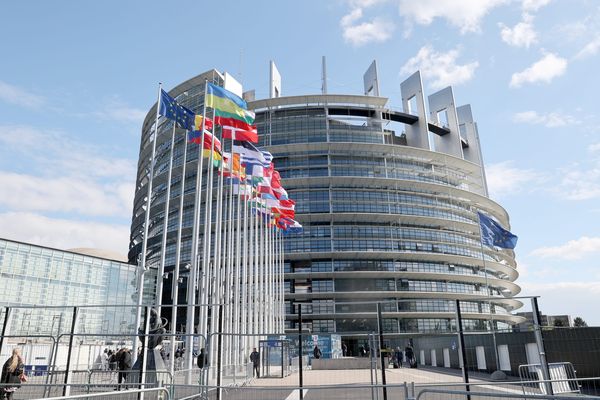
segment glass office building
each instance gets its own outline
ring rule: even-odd
[[[76,331],[80,333],[91,334],[130,333],[134,331],[135,311],[131,306],[136,304],[136,266],[124,262],[91,255],[55,249],[0,238],[0,306],[11,308],[9,335],[42,335],[63,333],[70,330],[73,312],[72,308],[58,306],[80,306]],[[153,292],[148,292],[151,297],[146,301],[153,302]]]
[[[500,329],[522,321],[511,312],[522,304],[513,298],[521,289],[514,283],[518,275],[513,251],[481,247],[477,211],[493,216],[505,227],[510,228],[508,213],[488,196],[477,128],[469,106],[455,107],[452,89],[446,88],[427,97],[427,108],[419,72],[401,84],[402,110],[393,109],[380,94],[374,63],[364,76],[366,95],[343,95],[323,94],[281,97],[280,77],[271,70],[270,98],[255,100],[251,91],[244,94],[249,108],[254,110],[261,146],[272,153],[290,198],[296,201],[296,218],[304,227],[304,233],[285,237],[285,281],[286,329],[297,330],[296,304],[303,305],[303,328],[315,333],[339,333],[346,337],[363,335],[377,330],[375,303],[382,303],[384,331],[391,333],[443,332],[454,328],[454,300],[460,299],[466,329],[485,329],[491,322]],[[187,278],[185,266],[191,263],[191,252],[196,168],[187,167],[181,231],[179,225],[182,169],[185,138],[183,131],[175,137],[173,165],[169,168],[172,122],[160,121],[158,131],[148,241],[148,266],[159,270],[164,255],[164,273],[156,283],[164,304],[170,304],[174,287],[178,287],[180,303],[186,304]],[[155,119],[155,106],[144,120],[129,256],[130,262],[137,260],[143,246],[145,208]],[[205,79],[226,87],[226,76],[213,70],[182,83],[169,92],[180,104],[201,113]],[[173,282],[178,235],[181,235],[180,282]],[[188,145],[188,164],[194,167],[197,153],[195,145]],[[165,221],[169,173],[172,180],[167,225]],[[186,323],[183,309],[177,325]]]
[[[296,218],[305,228],[301,235],[287,235],[285,242],[286,330],[294,332],[298,329],[297,304],[302,306],[303,328],[313,333],[339,333],[348,339],[377,331],[376,303],[382,304],[383,330],[388,333],[444,332],[455,329],[455,300],[460,299],[465,329],[507,328],[521,320],[511,312],[523,304],[513,298],[521,289],[514,283],[517,275],[514,251],[481,247],[477,210],[493,216],[505,227],[510,228],[507,211],[488,197],[477,128],[468,105],[456,108],[451,87],[430,95],[426,109],[420,74],[416,73],[401,84],[402,110],[391,109],[386,98],[380,97],[375,62],[364,76],[366,95],[337,95],[327,94],[271,98],[248,103],[255,110],[261,145],[271,152],[290,197],[296,201]]]

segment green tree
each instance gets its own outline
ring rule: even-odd
[[[558,319],[556,319],[555,321],[554,319],[553,326],[556,327],[564,327],[564,322],[562,320]]]
[[[574,327],[586,327],[588,326],[586,322],[580,317],[576,317],[573,322],[574,323]]]

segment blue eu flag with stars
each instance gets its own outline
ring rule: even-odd
[[[517,243],[518,237],[502,227],[499,223],[482,213],[478,212],[481,234],[481,240],[484,245],[492,246],[509,249],[514,249]]]
[[[160,103],[159,114],[176,122],[179,127],[187,130],[192,131],[194,125],[195,113],[183,106],[178,104],[176,100],[170,96],[163,90],[161,88],[161,99]]]

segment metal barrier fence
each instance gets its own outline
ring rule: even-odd
[[[147,326],[144,333],[78,332],[76,313],[70,319],[65,316],[49,334],[31,334],[21,321],[20,335],[3,335],[0,339],[0,365],[5,361],[14,347],[21,347],[26,363],[29,380],[15,392],[14,399],[25,399],[98,394],[111,391],[116,396],[125,396],[118,389],[136,397],[151,396],[142,390],[164,388],[172,399],[191,398],[232,399],[286,398],[290,395],[311,398],[329,398],[386,400],[414,398],[425,390],[424,398],[430,398],[442,391],[449,396],[465,396],[457,392],[470,390],[471,399],[478,393],[513,395],[517,397],[568,393],[591,398],[600,394],[600,364],[596,356],[600,353],[600,328],[575,328],[537,327],[522,332],[484,331],[405,333],[382,331],[353,336],[356,343],[368,350],[359,357],[341,356],[341,349],[330,349],[326,359],[317,359],[313,351],[319,335],[303,332],[283,335],[279,332],[256,334],[211,333],[204,335],[189,335],[176,333],[150,334]],[[132,348],[135,335],[145,343],[162,336],[162,343],[152,350],[143,348],[135,368],[124,371],[110,368],[100,357],[105,349]],[[203,368],[197,368],[197,353],[205,348],[206,360]],[[260,355],[257,377],[251,357],[254,347]],[[506,380],[496,382],[492,379],[499,371],[506,375]],[[4,307],[1,318],[4,327],[6,311]],[[413,355],[408,357],[406,347],[411,347]],[[191,349],[184,348],[187,344],[193,344]]]

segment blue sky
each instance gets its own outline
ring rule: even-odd
[[[0,31],[2,56],[0,78],[0,236],[59,248],[100,247],[126,253],[142,118],[156,99],[156,84],[161,80],[167,89],[212,67],[231,73],[260,98],[267,96],[269,59],[275,60],[283,78],[282,95],[293,95],[320,92],[321,55],[327,57],[329,93],[362,94],[362,75],[374,58],[378,63],[382,95],[390,98],[391,105],[400,108],[399,83],[418,68],[422,73],[427,95],[453,84],[457,105],[470,103],[479,128],[491,194],[511,215],[511,230],[520,236],[516,251],[523,295],[539,294],[542,311],[553,314],[568,313],[600,326],[600,317],[593,306],[600,298],[600,127],[597,96],[600,91],[600,4],[592,0],[398,0],[260,1],[246,2],[218,1],[219,8],[207,9],[198,1],[155,2],[151,1],[20,1],[0,4]]]

